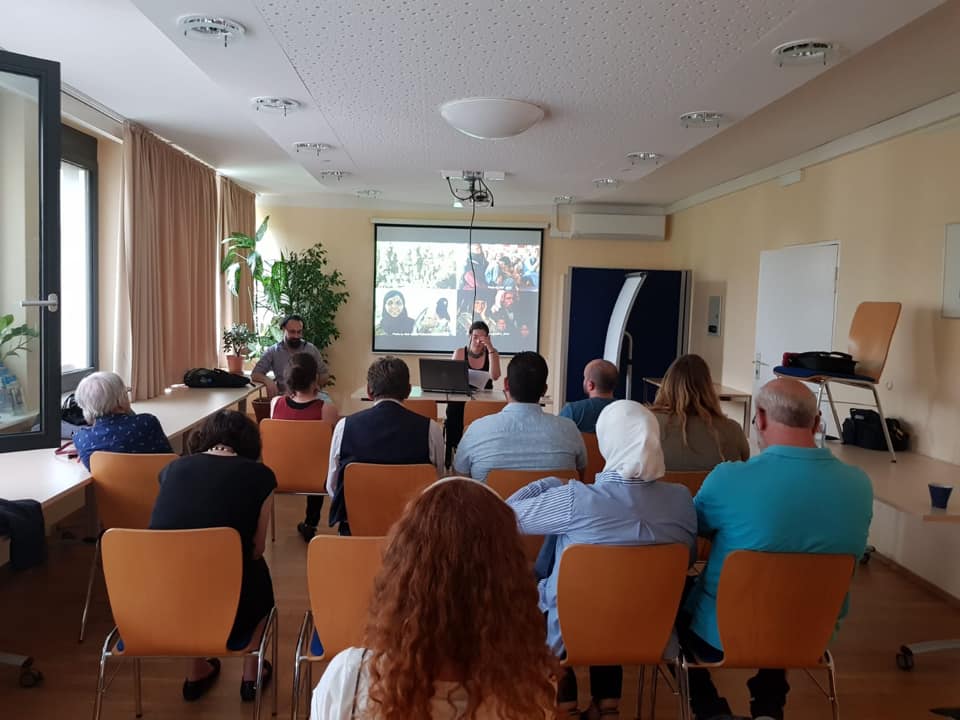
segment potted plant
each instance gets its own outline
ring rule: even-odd
[[[18,357],[20,351],[29,351],[30,340],[39,336],[38,331],[25,324],[13,326],[14,318],[12,314],[0,316],[0,364],[9,357]]]
[[[223,330],[222,339],[223,351],[226,355],[228,370],[232,373],[242,373],[244,359],[249,353],[249,346],[256,338],[256,334],[248,328],[246,324],[236,323]]]

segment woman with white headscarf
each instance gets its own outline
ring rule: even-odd
[[[596,425],[598,444],[607,464],[591,486],[574,480],[566,484],[558,478],[547,478],[536,481],[518,491],[507,501],[516,514],[521,532],[555,536],[555,560],[571,544],[636,545],[682,543],[691,549],[691,563],[695,558],[697,518],[692,499],[686,486],[659,481],[665,472],[659,425],[654,415],[639,403],[621,399],[610,404],[601,412]],[[618,666],[599,666],[590,668],[592,705],[581,717],[591,719],[617,715],[622,686],[622,669]],[[559,562],[554,562],[548,574],[539,584],[541,610],[547,614],[547,642],[560,658],[565,654],[557,609],[557,586]],[[569,668],[558,684],[558,709],[579,718],[575,675]]]

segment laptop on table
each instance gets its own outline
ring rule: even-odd
[[[461,360],[420,358],[419,362],[420,370],[420,381],[421,389],[426,392],[437,392],[441,393],[471,395],[473,391],[468,381],[467,363]]]

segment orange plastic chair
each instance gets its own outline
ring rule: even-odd
[[[498,493],[505,501],[518,490],[536,480],[548,477],[556,477],[566,480],[579,479],[579,472],[573,469],[551,470],[529,470],[495,469],[489,472],[486,477],[486,484]],[[544,536],[522,534],[521,539],[526,556],[531,563],[535,562],[543,545]]]
[[[588,462],[584,474],[583,482],[590,484],[594,483],[596,475],[603,470],[605,464],[605,460],[602,455],[599,448],[597,437],[595,433],[582,433],[583,440],[587,451]]]
[[[562,663],[566,666],[593,665],[640,665],[637,709],[636,717],[641,717],[643,697],[644,666],[660,667],[672,632],[686,577],[689,558],[689,548],[679,544],[639,546],[571,545],[560,556],[557,607],[566,656]],[[653,676],[651,714],[656,704],[656,672]],[[670,658],[672,662],[679,668],[679,658]]]
[[[381,567],[386,541],[383,537],[344,537],[328,535],[317,535],[310,541],[307,556],[307,578],[310,608],[305,614],[296,644],[292,709],[292,719],[297,720],[301,695],[309,694],[313,686],[312,677],[312,664],[332,657],[346,648],[362,646],[370,601],[372,597],[375,578]]]
[[[695,497],[710,471],[668,471],[662,479],[663,481],[681,484],[687,487],[692,497]]]
[[[750,551],[734,551],[725,558],[720,578],[717,599],[717,618],[724,656],[722,661],[714,663],[693,662],[685,657],[682,661],[682,693],[686,697],[689,716],[688,668],[776,668],[812,670],[824,669],[828,678],[828,690],[815,682],[830,702],[834,720],[839,718],[834,660],[827,647],[832,635],[853,575],[855,559],[852,555],[769,553]]]
[[[403,402],[404,407],[426,418],[436,421],[438,417],[438,408],[437,401],[425,399],[408,399]]]
[[[486,416],[498,413],[506,406],[507,402],[476,400],[469,400],[464,405],[464,420],[463,427],[465,431],[473,421]]]
[[[419,495],[424,489],[437,480],[437,469],[430,464],[392,465],[364,463],[350,463],[344,470],[344,496],[352,536],[386,536],[390,528],[403,513],[409,500]]]
[[[276,493],[311,495],[325,494],[333,427],[329,423],[319,420],[283,420],[266,418],[259,424],[262,443],[262,461],[274,472],[277,482]],[[274,503],[271,509],[271,540],[276,540],[276,512]]]
[[[159,490],[158,475],[163,468],[179,456],[171,453],[157,454],[135,454],[98,451],[91,456],[90,467],[100,527],[104,529],[119,528],[146,529],[149,525],[151,515]],[[86,597],[82,612],[79,641],[83,643],[96,571],[101,554],[100,538],[98,538],[88,577]]]
[[[276,669],[277,647],[276,608],[271,609],[256,648],[251,651],[230,651],[226,644],[234,622],[239,601],[242,576],[242,551],[239,534],[233,528],[208,528],[192,530],[142,530],[110,529],[102,537],[103,569],[116,626],[107,636],[101,652],[94,715],[94,720],[101,716],[107,659],[133,657],[136,715],[142,716],[141,687],[141,657],[238,657],[252,655],[258,658],[258,673],[262,674],[267,645],[271,644],[272,662]],[[255,720],[260,716],[263,695],[258,684],[254,715]],[[273,713],[276,714],[277,691],[273,683]]]
[[[848,352],[856,362],[856,377],[840,376],[788,367],[778,366],[773,371],[778,377],[788,377],[819,385],[817,401],[819,407],[822,395],[825,389],[838,432],[842,426],[830,388],[831,383],[870,389],[873,393],[875,405],[880,416],[885,439],[892,462],[896,462],[896,457],[876,388],[884,369],[893,335],[901,312],[901,302],[862,302],[857,306],[848,334]]]

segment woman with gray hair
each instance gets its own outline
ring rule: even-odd
[[[72,438],[81,462],[89,468],[90,456],[97,451],[129,453],[167,453],[174,452],[156,416],[149,414],[135,414],[130,405],[127,386],[121,377],[111,372],[95,372],[82,379],[75,392],[75,400],[80,407],[89,426],[79,429]]]

